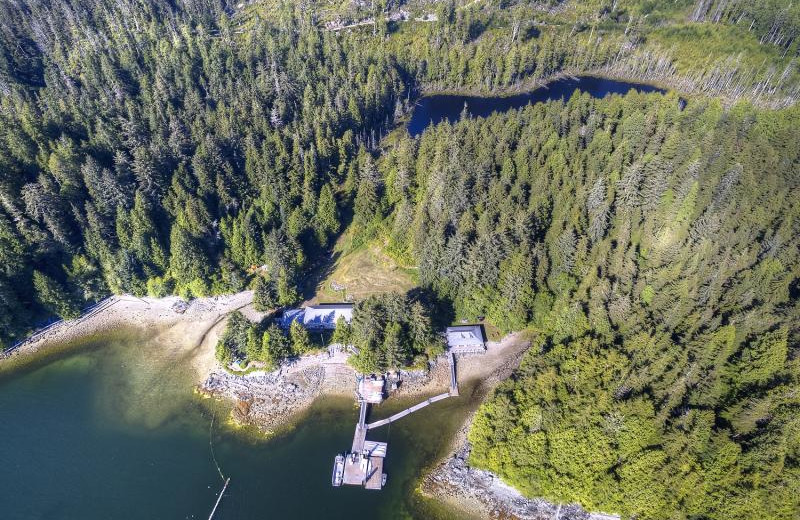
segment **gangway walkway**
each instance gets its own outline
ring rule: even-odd
[[[360,409],[358,426],[363,428],[365,424],[367,409],[367,405],[366,401],[361,400],[363,401],[360,401]]]
[[[423,408],[433,403],[449,397],[452,395],[448,392],[430,398],[393,415],[389,417],[366,425],[366,429],[373,429],[395,421]]]
[[[452,396],[459,396],[455,367],[455,357],[453,352],[449,350],[448,357],[450,368],[450,391],[430,398],[393,415],[385,419],[370,423],[365,425],[367,430],[376,428],[395,421],[423,408],[433,403]],[[362,416],[360,419],[359,425],[363,424],[363,414],[365,410],[362,403]]]
[[[360,453],[363,451],[367,430],[368,429],[365,423],[368,405],[366,401],[361,400],[360,404],[359,421],[356,426],[354,436],[351,453]]]
[[[450,366],[450,374],[451,378],[450,387],[450,395],[455,396],[459,395],[456,373],[455,356],[451,349],[448,353],[448,357]]]

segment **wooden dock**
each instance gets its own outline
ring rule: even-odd
[[[333,485],[338,486],[342,484],[359,486],[363,486],[367,489],[380,490],[384,486],[386,475],[382,472],[387,450],[387,444],[373,441],[367,441],[366,437],[369,430],[377,428],[398,420],[441,400],[459,395],[454,353],[451,349],[447,354],[450,367],[450,388],[448,392],[434,396],[381,420],[370,423],[365,423],[369,407],[369,403],[362,393],[358,393],[359,411],[359,417],[355,429],[350,453],[344,454],[343,469],[341,455],[334,462],[334,476],[339,468],[343,470],[341,481],[335,481]]]
[[[368,470],[366,474],[364,485],[365,489],[380,490],[383,486],[383,465],[384,457],[369,457],[369,461]]]

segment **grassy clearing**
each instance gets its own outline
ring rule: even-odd
[[[346,246],[347,240],[345,236],[334,249],[334,260],[327,273],[317,285],[313,296],[308,303],[329,303],[346,299],[359,300],[371,295],[392,292],[404,293],[417,286],[416,275],[413,269],[402,267],[385,252],[379,242],[372,242],[349,251]],[[334,290],[338,286],[342,286],[343,290]]]

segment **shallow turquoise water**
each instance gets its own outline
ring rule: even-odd
[[[207,519],[222,483],[211,455],[210,438],[219,466],[232,481],[215,519],[352,518],[355,510],[371,518],[458,518],[414,493],[420,473],[443,453],[445,444],[474,404],[463,397],[440,402],[379,432],[374,438],[389,441],[387,487],[379,493],[356,488],[330,488],[330,474],[333,455],[349,447],[358,410],[348,398],[321,398],[291,432],[266,440],[224,426],[225,411],[193,395],[187,370],[173,364],[156,342],[135,335],[124,339],[96,341],[37,368],[25,369],[0,379],[0,506],[3,520],[62,519]],[[395,402],[373,411],[373,417],[382,417],[409,403]]]

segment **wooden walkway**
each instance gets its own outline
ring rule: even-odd
[[[360,407],[359,420],[355,429],[351,453],[361,453],[364,447],[364,443],[366,439],[366,435],[368,427],[365,423],[368,406],[369,406],[367,402],[362,400],[360,403]]]
[[[365,425],[366,430],[373,429],[390,423],[400,419],[431,404],[452,396],[458,396],[458,386],[455,367],[455,356],[451,351],[447,353],[450,366],[450,388],[449,392],[437,395],[399,412],[387,418],[371,423]],[[357,433],[359,429],[364,423],[364,418],[365,408],[362,402],[362,413],[359,420],[359,424],[356,429]]]
[[[367,430],[372,429],[391,423],[425,407],[433,403],[449,397],[452,395],[448,392],[430,398],[393,415],[385,419],[370,423],[366,425]]]

